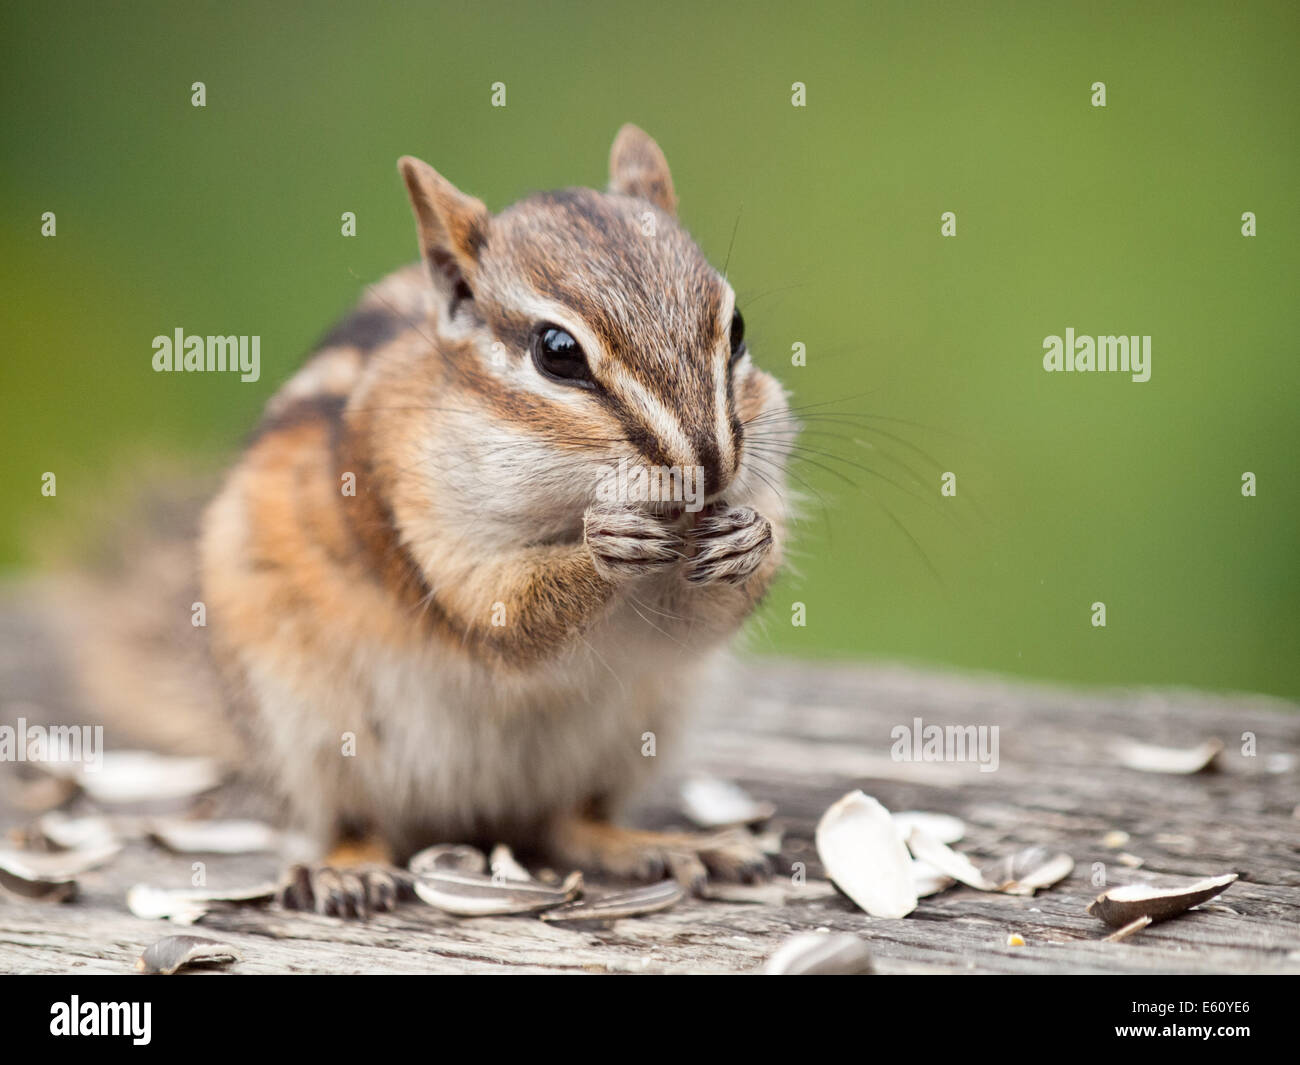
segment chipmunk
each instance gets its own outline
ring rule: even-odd
[[[202,590],[215,659],[249,754],[297,823],[329,854],[300,872],[286,902],[347,915],[392,902],[377,863],[348,874],[349,858],[396,862],[436,842],[504,841],[619,878],[753,878],[767,863],[751,840],[620,828],[611,819],[656,761],[643,755],[644,735],[671,740],[719,651],[752,612],[780,567],[787,523],[782,473],[789,446],[782,432],[765,432],[753,451],[746,427],[790,425],[785,392],[749,358],[733,290],[677,222],[673,179],[656,141],[630,124],[613,141],[608,192],[576,188],[530,196],[496,215],[415,157],[398,163],[415,216],[422,261],[382,280],[270,401],[263,422],[203,516],[199,546]],[[704,508],[689,514],[679,501],[603,499],[598,486],[619,463],[701,471]]]

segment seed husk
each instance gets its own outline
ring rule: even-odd
[[[759,824],[771,819],[777,811],[774,804],[756,800],[734,783],[715,777],[692,777],[681,786],[682,811],[697,825],[704,828]]]
[[[98,769],[79,762],[45,762],[41,766],[53,775],[72,780],[92,799],[105,805],[188,800],[213,788],[221,782],[222,775],[219,765],[214,759],[203,757],[173,757],[142,750],[105,751]]]
[[[204,889],[186,889],[172,890],[156,888],[145,884],[137,884],[127,891],[127,906],[135,916],[145,919],[168,919],[179,924],[193,924],[211,911],[237,905],[258,905],[271,901],[275,896],[279,886],[273,881],[244,888],[219,891]]]
[[[0,864],[0,886],[12,893],[23,898],[48,902],[66,902],[75,897],[77,890],[77,882],[71,878],[40,876],[20,866],[15,867]]]
[[[1218,895],[1239,877],[1236,873],[1199,879],[1172,886],[1161,884],[1137,883],[1110,888],[1095,898],[1087,907],[1086,911],[1112,927],[1121,928],[1146,915],[1154,923],[1174,917]]]
[[[907,846],[914,858],[925,863],[940,874],[982,891],[997,891],[997,885],[989,881],[967,856],[955,851],[930,835],[921,827],[914,825],[907,838]]]
[[[182,853],[240,854],[277,851],[280,843],[280,834],[268,824],[251,820],[199,820],[180,818],[152,818],[148,824],[148,833],[151,838],[173,852]]]
[[[68,850],[76,850],[84,847],[103,846],[134,837],[139,834],[139,819],[131,817],[111,817],[99,814],[72,816],[56,810],[43,815],[35,821],[35,828],[40,837],[55,847]]]
[[[746,884],[706,881],[699,890],[700,897],[720,901],[760,905],[784,905],[790,896],[798,895],[798,889],[791,883],[779,879],[762,883]]]
[[[898,827],[885,807],[875,799],[857,790],[844,795],[824,813],[818,824],[815,835],[817,851],[829,878],[858,906],[872,916],[900,918],[912,912],[918,904],[910,857]]]
[[[1143,772],[1186,775],[1200,772],[1210,767],[1225,746],[1220,739],[1212,738],[1190,749],[1170,748],[1128,740],[1119,740],[1113,748],[1120,763],[1128,768]]]
[[[952,886],[956,880],[944,874],[928,863],[914,858],[911,864],[914,885],[918,898],[928,897],[941,892]]]
[[[808,901],[815,899],[834,897],[842,893],[828,880],[813,877],[798,883],[781,876],[768,881],[750,884],[707,881],[699,891],[700,897],[712,900],[757,905],[784,905],[793,900]]]
[[[1004,858],[979,868],[965,855],[955,851],[930,835],[920,825],[914,825],[907,839],[907,844],[914,857],[919,894],[932,894],[947,886],[942,879],[954,880],[981,891],[1020,895],[1032,895],[1038,890],[1059,882],[1073,871],[1075,861],[1067,854],[1036,845],[1024,848]],[[931,889],[922,893],[921,886]]]
[[[891,814],[905,840],[913,827],[919,827],[934,839],[946,844],[951,844],[959,841],[965,836],[965,824],[959,818],[945,814],[920,811],[902,811]]]
[[[494,877],[513,881],[529,882],[534,880],[531,874],[516,860],[510,847],[504,844],[497,844],[493,849],[489,857],[489,866]]]
[[[667,879],[657,883],[592,899],[580,899],[540,913],[541,919],[547,921],[603,921],[640,916],[669,909],[684,897],[686,889],[675,879]]]
[[[426,848],[410,858],[407,869],[411,872],[420,875],[445,870],[451,870],[470,873],[485,873],[488,868],[488,858],[477,848],[462,844],[441,844]]]
[[[206,964],[226,964],[243,959],[238,951],[229,945],[209,938],[186,935],[167,936],[154,943],[144,950],[136,962],[136,970],[147,973],[171,975],[188,966]]]
[[[866,942],[853,934],[812,932],[795,935],[783,942],[767,961],[762,970],[765,975],[845,975],[872,973],[872,962]]]
[[[524,882],[495,879],[491,876],[439,867],[416,876],[413,886],[417,897],[435,908],[460,916],[480,916],[525,914],[559,906],[576,898],[582,889],[581,873],[574,873],[558,888],[535,881]]]
[[[1001,893],[1032,896],[1036,891],[1053,885],[1070,875],[1075,865],[1073,858],[1064,852],[1055,852],[1041,845],[1034,845],[1022,849],[984,868],[983,874]]]
[[[0,847],[0,868],[5,868],[15,875],[31,878],[43,878],[51,880],[70,880],[109,861],[120,852],[121,844],[111,843],[64,851],[35,851],[16,848]]]

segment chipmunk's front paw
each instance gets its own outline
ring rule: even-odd
[[[584,541],[590,551],[598,573],[607,580],[615,581],[638,576],[667,567],[681,560],[684,552],[684,542],[665,520],[638,508],[613,504],[593,506],[584,514]]]
[[[696,524],[692,532],[691,543],[694,549],[686,570],[686,579],[693,584],[718,583],[741,584],[756,571],[773,548],[773,534],[770,522],[750,507],[724,507],[709,510]]]
[[[376,865],[342,869],[325,864],[295,864],[286,872],[276,899],[287,909],[309,911],[328,916],[365,919],[373,913],[391,911],[399,899],[409,895],[409,890],[399,871]]]

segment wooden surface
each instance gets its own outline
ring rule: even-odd
[[[992,678],[928,673],[899,668],[765,662],[742,665],[742,696],[703,714],[681,768],[730,779],[777,805],[784,840],[774,882],[788,887],[783,903],[690,900],[658,916],[622,919],[607,928],[574,928],[523,917],[455,919],[415,902],[363,924],[259,908],[212,915],[190,928],[137,919],[125,908],[125,890],[134,883],[186,888],[192,860],[138,841],[102,869],[82,876],[80,898],[64,905],[19,901],[0,892],[0,972],[130,972],[141,949],[164,935],[189,932],[228,941],[244,954],[230,972],[744,972],[756,970],[789,934],[822,928],[863,936],[881,973],[1300,972],[1300,715],[1291,704],[1259,697],[1170,692],[1084,694]],[[966,821],[967,837],[956,847],[978,858],[999,856],[1023,844],[1043,843],[1070,853],[1078,863],[1071,878],[1031,899],[958,888],[924,900],[905,920],[871,919],[827,887],[812,842],[813,826],[830,802],[859,787],[892,809],[946,811]],[[1101,942],[1109,930],[1086,912],[1098,862],[1112,884],[1153,872],[1197,876],[1236,871],[1243,878],[1213,903],[1118,943]],[[0,724],[45,714],[77,722],[51,652],[28,621],[0,611]],[[999,768],[983,773],[973,764],[894,761],[890,729],[919,717],[926,723],[999,726]],[[1227,744],[1216,771],[1187,776],[1152,775],[1120,767],[1109,745],[1121,736],[1186,748],[1213,736]],[[204,857],[211,887],[246,885],[275,873],[279,860],[268,856]],[[667,779],[638,816],[647,825],[679,821],[673,781]],[[11,830],[30,816],[15,808],[16,772],[0,765],[0,826]],[[1130,834],[1122,850],[1145,860],[1139,873],[1123,866],[1103,838],[1116,829]],[[1256,734],[1257,757],[1240,754],[1245,731]],[[799,889],[790,880],[800,862],[809,878]],[[1021,948],[1005,945],[1012,931],[1025,938]]]

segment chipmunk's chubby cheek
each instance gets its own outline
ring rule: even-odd
[[[439,491],[429,499],[435,523],[462,530],[472,529],[482,541],[517,542],[520,538],[558,540],[575,527],[580,529],[580,520],[593,478],[590,459],[561,450],[539,435],[481,419],[477,425],[457,424],[444,427],[439,434],[440,446],[425,453],[417,466],[407,467],[403,477],[415,485],[439,484]]]

